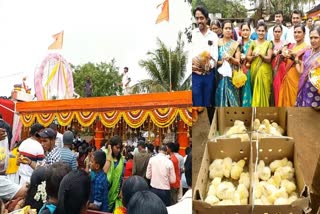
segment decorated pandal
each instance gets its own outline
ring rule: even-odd
[[[103,139],[109,139],[116,134],[122,136],[123,140],[129,139],[144,131],[146,132],[147,139],[152,142],[157,135],[164,136],[171,132],[176,132],[178,141],[180,145],[180,153],[184,154],[184,150],[189,144],[189,134],[192,123],[191,91],[184,91],[180,92],[172,92],[149,94],[103,97],[72,99],[17,103],[17,110],[20,114],[20,118],[24,127],[24,130],[28,130],[33,123],[37,122],[45,126],[49,125],[54,121],[58,122],[61,133],[69,127],[78,130],[86,131],[95,135],[94,142],[96,147],[100,148]]]

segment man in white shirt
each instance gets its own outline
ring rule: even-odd
[[[310,29],[308,30],[310,31],[313,25],[313,21],[311,17],[308,17],[307,21],[306,22],[306,28]]]
[[[122,77],[122,81],[123,91],[124,95],[128,95],[129,93],[129,84],[131,81],[131,80],[128,74],[128,67],[124,67],[124,72]]]
[[[206,24],[209,18],[207,9],[201,6],[197,6],[194,11],[194,16],[197,22],[198,28],[194,29],[192,33],[192,59],[198,56],[205,51],[209,52],[211,57],[210,62],[210,70],[207,74],[200,71],[193,67],[192,70],[192,90],[193,106],[202,106],[206,107],[213,106],[214,94],[215,87],[214,82],[215,72],[215,68],[218,57],[218,37],[215,32],[210,31],[209,26]]]
[[[18,149],[19,151],[19,156],[23,156],[30,159],[31,160],[37,162],[41,162],[43,161],[45,157],[43,148],[39,141],[41,140],[35,136],[45,128],[40,124],[36,123],[36,124],[32,125],[30,132],[30,137],[23,141],[19,147]],[[18,171],[18,173],[20,177],[20,184],[23,184],[27,182],[29,183],[30,182],[30,178],[34,170],[33,169],[30,165],[22,163],[21,162]]]
[[[166,146],[162,146],[161,148],[160,146],[159,154],[155,155],[155,156],[150,158],[147,168],[146,174],[146,178],[151,180],[150,183],[151,188],[150,190],[158,196],[159,196],[166,206],[169,206],[171,198],[170,193],[170,184],[175,182],[176,181],[176,177],[173,164],[172,161],[167,158],[166,153]]]
[[[288,30],[287,35],[287,42],[290,43],[296,43],[295,39],[294,38],[294,26],[297,25],[302,24],[302,19],[303,15],[301,11],[297,10],[294,10],[292,13],[291,17],[292,27]],[[305,30],[305,42],[310,45],[309,30],[307,27]]]
[[[288,29],[287,27],[283,25],[283,11],[278,11],[276,12],[275,13],[275,24],[278,24],[282,26],[282,35],[280,39],[280,40],[285,41],[286,41],[287,33]],[[273,26],[268,29],[267,38],[267,40],[272,41],[273,41],[274,38],[273,31],[274,26]]]

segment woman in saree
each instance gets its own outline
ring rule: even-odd
[[[298,87],[300,76],[296,68],[296,62],[298,63],[300,62],[296,60],[301,60],[305,52],[309,49],[308,45],[304,42],[305,32],[305,27],[302,25],[294,25],[294,36],[296,43],[288,45],[288,49],[284,49],[282,55],[285,59],[285,75],[281,83],[279,95],[278,107],[287,107],[294,106],[296,102],[298,90]]]
[[[109,212],[113,212],[115,208],[116,208],[123,205],[122,204],[120,197],[119,199],[119,195],[121,188],[122,184],[124,175],[124,159],[122,155],[121,156],[122,148],[122,141],[120,137],[116,135],[110,139],[110,144],[105,152],[107,153],[106,157],[107,155],[106,163],[103,169],[107,176],[109,187],[108,198],[109,204],[108,209],[109,207]]]
[[[248,51],[247,56],[248,61],[251,62],[250,73],[251,71],[251,83],[253,92],[252,101],[252,107],[269,107],[270,97],[271,93],[272,73],[271,67],[272,47],[272,42],[265,40],[265,35],[267,31],[267,27],[265,23],[258,23],[257,28],[258,39],[252,42]]]
[[[297,71],[301,74],[299,81],[298,88],[298,93],[297,97],[296,106],[301,107],[320,107],[320,90],[314,87],[309,78],[309,72],[320,69],[320,27],[313,27],[310,31],[310,40],[312,49],[307,50],[304,55],[301,62],[298,58],[295,58]]]
[[[281,37],[283,32],[282,25],[276,24],[273,29],[274,40],[273,41],[273,58],[271,64],[272,64],[273,76],[273,93],[271,93],[271,101],[270,105],[273,106],[278,106],[278,102],[281,83],[285,74],[285,63],[283,60],[283,56],[281,55],[283,47],[284,47],[285,41],[280,40]]]
[[[221,23],[220,21],[216,19],[217,20],[212,20],[210,24],[210,30],[217,34],[218,38],[222,38],[223,36],[222,32]]]
[[[241,95],[240,94],[241,106],[244,107],[251,107],[252,99],[251,83],[250,78],[250,71],[249,67],[250,67],[246,58],[246,55],[248,51],[252,41],[250,38],[250,34],[251,30],[250,24],[248,22],[244,22],[240,27],[241,33],[241,41],[240,45],[241,55],[241,67],[243,71],[246,75],[247,76],[247,80],[244,86],[240,89]]]
[[[240,56],[239,43],[231,39],[232,35],[232,25],[231,21],[227,20],[222,24],[223,34],[223,38],[219,39],[218,46],[218,63],[217,61],[218,66],[222,66],[218,70],[218,80],[219,78],[218,86],[216,91],[215,100],[216,106],[224,107],[229,106],[240,106],[240,102],[239,91],[232,83],[232,74],[233,70],[232,67],[235,65],[239,65],[240,61]],[[231,66],[231,73],[222,68],[226,66]]]

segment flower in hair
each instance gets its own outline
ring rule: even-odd
[[[40,185],[38,185],[37,190],[37,192],[35,196],[34,197],[35,200],[38,201],[41,199],[43,203],[45,203],[47,198],[46,187],[46,181],[42,181]]]

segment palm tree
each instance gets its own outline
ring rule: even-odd
[[[170,91],[170,89],[174,91],[189,90],[191,89],[191,74],[185,79],[186,71],[187,56],[183,49],[184,49],[184,43],[182,40],[182,34],[180,31],[178,35],[177,45],[175,49],[171,51],[158,37],[157,41],[159,48],[152,52],[150,51],[147,53],[148,59],[139,61],[139,65],[147,71],[151,79],[140,80],[136,85],[132,86],[132,93],[138,93],[145,92],[149,93]],[[170,84],[170,72],[171,74],[171,87]],[[171,73],[170,70],[170,63],[171,65]]]

